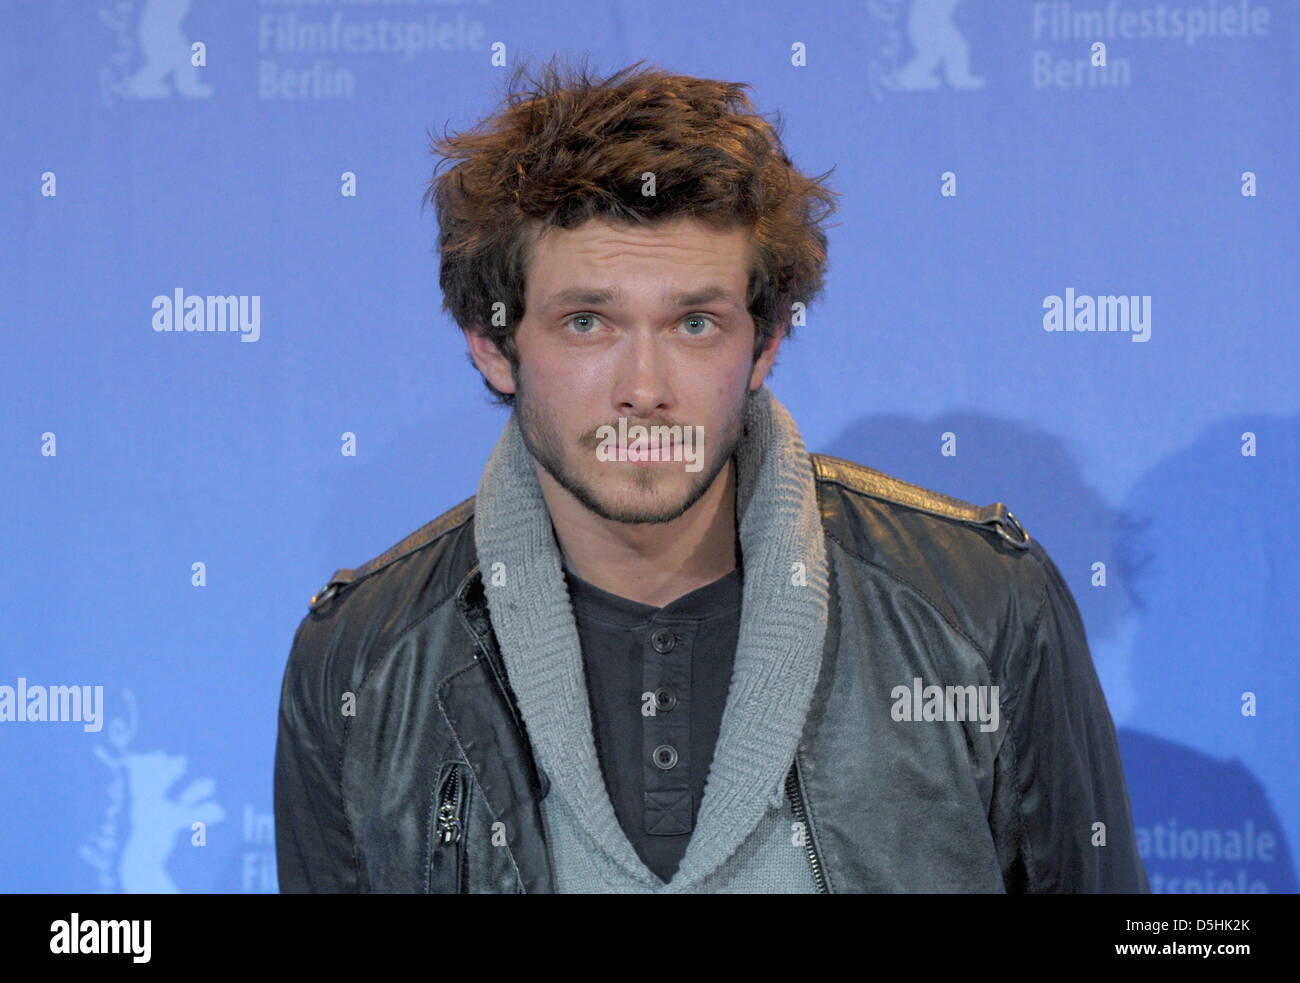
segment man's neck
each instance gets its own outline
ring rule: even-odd
[[[565,562],[578,577],[607,592],[657,608],[725,576],[737,567],[735,496],[735,459],[728,462],[702,497],[686,513],[671,522],[655,524],[628,524],[605,520],[591,511],[535,464],[539,482]]]

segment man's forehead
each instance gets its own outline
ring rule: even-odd
[[[707,245],[703,237],[733,238],[739,253],[741,291],[745,288],[753,252],[752,240],[748,230],[738,226],[723,231],[688,218],[647,227],[618,225],[593,219],[574,230],[552,228],[538,231],[530,244],[527,268],[531,274],[553,264],[536,262],[543,250],[552,262],[571,249],[578,250],[594,240],[627,234],[651,246],[668,238],[686,237],[688,247],[704,252],[716,263],[713,270],[698,269],[690,281],[665,283],[658,295],[665,303],[687,306],[716,302],[742,304],[743,297],[737,295],[734,285],[727,283],[728,272],[717,244]],[[562,283],[539,283],[530,275],[530,291],[545,290],[545,296],[537,303],[546,308],[567,304],[616,305],[627,299],[621,284],[604,281],[590,270],[565,273]]]
[[[560,306],[573,304],[599,306],[604,305],[617,305],[626,302],[626,292],[616,285],[611,287],[581,286],[563,288],[547,295],[541,302],[544,307]],[[717,284],[711,284],[702,287],[685,290],[676,290],[668,284],[660,293],[661,299],[666,303],[682,307],[706,304],[721,300],[725,303],[739,303],[739,299],[731,288]]]

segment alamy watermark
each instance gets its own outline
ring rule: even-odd
[[[954,686],[924,685],[921,677],[914,677],[910,686],[900,684],[891,690],[892,705],[891,716],[896,721],[980,721],[982,732],[995,731],[1000,724],[999,686],[977,685]]]
[[[84,722],[84,732],[99,732],[103,725],[103,685],[63,686],[27,685],[27,677],[18,677],[18,686],[0,685],[0,722],[60,722],[73,721]]]
[[[172,295],[156,295],[151,303],[153,308],[152,327],[155,332],[240,332],[242,342],[257,342],[260,337],[260,295],[187,295],[182,287],[176,287]]]
[[[151,919],[81,919],[78,912],[72,912],[67,920],[59,919],[51,923],[50,952],[54,954],[119,954],[130,955],[134,963],[148,963],[151,958]]]
[[[1064,296],[1050,295],[1043,298],[1042,307],[1044,313],[1042,321],[1043,330],[1049,332],[1120,332],[1131,333],[1131,342],[1148,342],[1151,334],[1151,295],[1098,295],[1076,295],[1073,287],[1067,287]]]
[[[646,426],[638,424],[628,426],[626,417],[619,417],[618,428],[608,424],[597,428],[596,434],[600,441],[596,449],[597,459],[601,461],[665,461],[686,462],[685,471],[698,473],[703,467],[704,445],[704,426],[658,425]]]

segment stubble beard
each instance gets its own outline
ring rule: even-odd
[[[531,455],[552,478],[592,513],[608,521],[630,524],[662,524],[674,521],[696,504],[711,487],[734,453],[742,436],[746,410],[753,393],[747,390],[739,409],[728,421],[720,440],[712,443],[720,450],[695,477],[682,498],[675,502],[636,506],[603,500],[598,490],[567,463],[565,446],[561,437],[543,416],[537,413],[526,396],[522,382],[516,381],[515,408],[525,445]],[[662,464],[633,468],[633,486],[638,491],[648,492],[667,483],[657,470]],[[627,468],[619,462],[598,462],[609,468],[610,480],[620,482]],[[596,439],[594,432],[586,435],[576,443],[580,447],[590,444],[592,462],[597,460],[594,451]]]

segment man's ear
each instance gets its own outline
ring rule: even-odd
[[[774,363],[781,344],[784,339],[787,325],[783,323],[777,327],[776,332],[764,344],[752,369],[749,387],[751,391],[757,390],[763,383],[768,375]]]
[[[476,324],[464,330],[471,359],[480,372],[497,391],[506,394],[515,394],[516,385],[512,365],[496,344],[486,335],[481,325]]]

